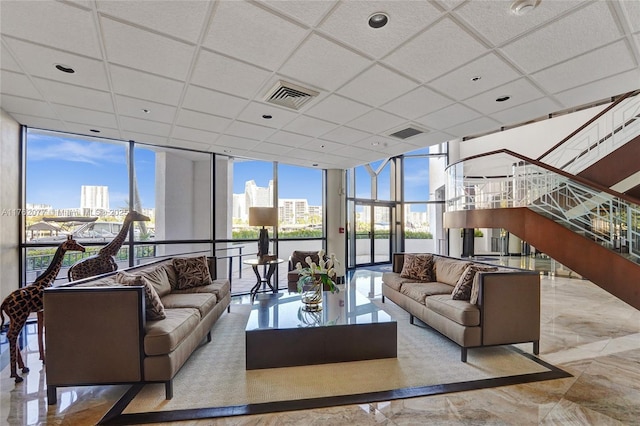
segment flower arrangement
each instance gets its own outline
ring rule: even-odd
[[[300,262],[296,263],[296,268],[300,276],[298,283],[298,291],[301,292],[305,289],[305,286],[320,286],[320,292],[324,286],[328,287],[332,293],[338,292],[339,290],[333,279],[337,274],[333,266],[340,263],[336,258],[335,254],[331,254],[329,259],[325,260],[325,253],[323,249],[318,252],[319,263],[317,264],[313,262],[310,256],[306,256],[305,263],[310,266],[304,268]]]

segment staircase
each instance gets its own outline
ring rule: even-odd
[[[629,165],[607,174],[600,171],[616,157],[640,150],[640,97],[637,91],[626,95],[538,159],[532,159],[507,150],[499,150],[458,162],[447,168],[447,210],[444,217],[445,228],[501,228],[505,229],[637,309],[640,309],[640,200],[627,194],[638,188],[639,176],[636,154],[626,161]],[[606,128],[609,132],[593,136],[593,128]],[[625,163],[618,157],[619,164]]]

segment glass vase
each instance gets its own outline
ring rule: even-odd
[[[317,280],[309,287],[303,290],[301,294],[301,300],[303,304],[303,310],[309,312],[316,312],[322,310],[323,283],[319,280]]]

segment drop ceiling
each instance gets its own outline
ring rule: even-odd
[[[0,1],[0,5],[1,61],[0,107],[20,123],[32,127],[96,136],[90,129],[99,130],[99,136],[291,164],[327,168],[347,168],[462,137],[494,131],[640,88],[640,1],[608,1],[542,0],[537,8],[522,17],[512,14],[509,1],[446,0],[440,1],[152,1]],[[297,110],[267,103],[264,98],[279,81],[285,81],[319,93]],[[372,29],[366,23],[374,12],[385,12],[390,18],[385,28]],[[402,140],[388,135],[411,126],[423,132]],[[60,72],[55,65],[74,68],[74,74]],[[501,96],[511,96],[507,102],[495,102]]]

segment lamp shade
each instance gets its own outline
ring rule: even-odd
[[[249,207],[249,226],[277,226],[277,209],[273,207]]]

